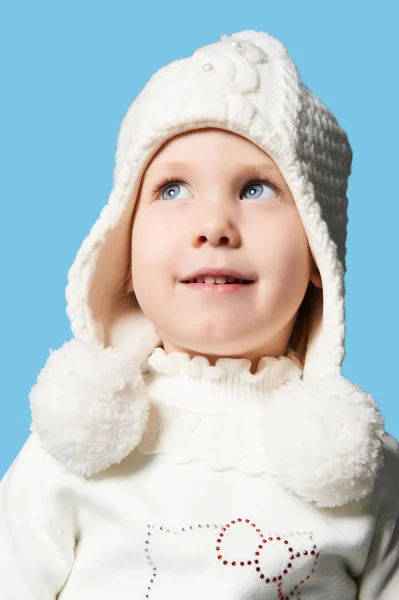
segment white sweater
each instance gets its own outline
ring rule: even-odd
[[[187,355],[175,353],[168,356],[158,347],[149,359],[145,376],[151,400],[150,418],[139,446],[120,462],[89,478],[68,471],[42,447],[38,434],[32,433],[0,485],[0,600],[170,600],[202,599],[239,600],[298,598],[305,600],[399,600],[399,445],[388,433],[384,446],[384,463],[372,492],[362,500],[324,509],[287,490],[265,469],[260,440],[271,439],[284,465],[285,430],[264,419],[263,407],[275,397],[281,385],[301,375],[298,363],[286,357],[264,363],[254,379],[245,360],[223,359],[216,368],[206,368],[201,360],[189,361]],[[305,433],[301,444],[308,444]]]

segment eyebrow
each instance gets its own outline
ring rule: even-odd
[[[285,180],[283,176],[276,165],[271,163],[260,162],[262,163],[242,163],[238,165],[236,175],[237,179],[245,176],[257,179],[265,179],[281,191],[283,188]],[[167,170],[177,171],[180,169],[184,169],[191,170],[191,164],[183,161],[175,161],[171,162],[160,163],[157,167]]]
[[[247,163],[239,165],[239,168],[243,171],[251,171],[260,175],[265,174],[270,172],[274,172],[278,171],[277,166],[271,163]],[[186,168],[190,168],[190,164],[183,161],[177,161],[175,162],[160,163],[158,166],[163,168],[172,169]]]

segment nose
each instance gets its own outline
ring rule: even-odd
[[[237,222],[237,216],[233,212],[233,208],[225,201],[220,202],[210,202],[206,205],[204,203],[200,211],[195,215],[192,238],[192,243],[194,247],[199,247],[207,242],[212,246],[216,247],[221,246],[229,246],[236,249],[241,243],[241,238]]]

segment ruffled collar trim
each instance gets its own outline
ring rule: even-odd
[[[256,373],[251,373],[251,363],[249,359],[221,357],[212,366],[206,357],[198,355],[191,358],[189,354],[184,352],[175,352],[167,354],[163,348],[157,347],[142,366],[142,371],[150,396],[176,406],[205,413],[224,412],[233,408],[262,405],[272,396],[273,392],[291,380],[300,378],[303,372],[302,365],[293,349],[289,349],[284,357],[261,357]]]
[[[210,365],[209,360],[205,356],[197,355],[191,358],[189,354],[185,352],[175,352],[167,354],[163,347],[156,347],[153,352],[143,364],[142,370],[146,371],[148,366],[161,373],[172,374],[184,374],[192,376],[202,376],[211,379],[216,379],[233,374],[238,375],[242,381],[253,383],[268,376],[269,373],[273,373],[273,365],[279,365],[278,371],[284,375],[285,371],[293,371],[293,364],[298,368],[294,371],[302,373],[302,365],[295,351],[290,347],[286,354],[277,358],[273,357],[265,356],[260,359],[256,373],[250,373],[251,361],[244,358],[221,357],[216,360],[215,365]]]

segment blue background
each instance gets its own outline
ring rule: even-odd
[[[29,435],[30,414],[28,395],[52,348],[57,350],[71,335],[64,296],[68,270],[80,246],[111,192],[117,131],[129,105],[155,70],[172,60],[191,54],[197,47],[217,41],[222,33],[228,34],[245,29],[265,30],[283,41],[298,66],[303,80],[335,114],[349,136],[354,153],[353,170],[350,180],[346,299],[347,339],[343,374],[374,396],[385,418],[387,431],[399,438],[399,404],[396,378],[398,323],[398,158],[399,123],[397,13],[393,2],[305,1],[246,1],[236,5],[229,0],[144,3],[121,1],[17,2],[2,3],[0,24],[1,88],[0,100],[1,230],[1,318],[0,477],[5,473]]]

